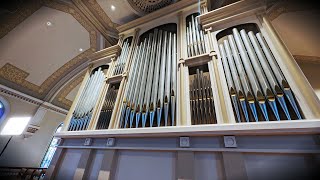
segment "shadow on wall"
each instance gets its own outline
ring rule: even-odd
[[[320,63],[318,64],[314,63],[310,63],[306,62],[305,63],[301,62],[298,62],[298,64],[308,80],[318,97],[320,100],[320,70],[319,72],[320,67]]]

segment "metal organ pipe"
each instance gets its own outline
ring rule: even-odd
[[[161,30],[155,29],[138,46],[137,55],[134,55],[133,64],[130,71],[136,71],[129,74],[128,81],[124,96],[125,98],[122,107],[122,114],[120,118],[120,128],[129,128],[136,127],[145,127],[148,123],[152,128],[155,117],[157,120],[156,126],[165,125],[165,126],[169,125],[169,121],[170,119],[170,125],[175,125],[175,110],[176,76],[177,59],[176,58],[176,35],[177,34]],[[171,108],[171,113],[169,113],[169,108]]]
[[[214,102],[212,93],[210,80],[207,77],[204,73],[203,70],[196,69],[196,74],[189,76],[193,77],[190,83],[190,95],[191,113],[192,123],[193,125],[198,124],[212,124],[216,123],[216,119],[214,107]]]
[[[98,97],[103,86],[104,82],[104,74],[101,68],[101,67],[91,75],[87,82],[81,95],[80,94],[80,99],[75,108],[68,130],[71,131],[85,130],[88,126],[93,112],[93,109],[98,99]]]
[[[203,54],[207,52],[205,37],[204,32],[200,29],[199,28],[199,24],[197,19],[196,16],[192,15],[191,14],[191,19],[187,23],[186,31],[187,31],[186,35],[187,43],[187,53],[188,57],[196,56],[199,55]]]
[[[262,36],[261,33],[257,33],[256,36],[265,54],[272,71],[277,79],[279,84],[281,88],[284,92],[290,104],[294,110],[295,113],[298,119],[302,119],[299,109],[294,98],[293,94],[289,85],[280,69],[266,42]]]
[[[113,75],[115,75],[122,74],[123,72],[124,66],[125,68],[126,60],[129,58],[127,58],[131,48],[131,43],[130,45],[129,40],[126,40],[123,45],[122,48],[121,54],[120,55],[117,59],[115,66],[114,72]]]
[[[237,28],[232,28],[232,35],[227,35],[227,38],[220,43],[219,46],[224,70],[233,106],[238,122],[242,122],[242,113],[246,122],[252,121],[251,118],[252,116],[254,121],[259,121],[259,117],[266,121],[269,121],[271,117],[278,121],[283,117],[291,121],[292,116],[289,111],[287,101],[290,104],[297,119],[301,119],[301,115],[295,100],[289,86],[277,64],[267,44],[260,33],[255,34],[251,31],[247,32],[243,29],[239,32]],[[251,110],[251,117],[247,110],[247,104]],[[260,107],[260,111],[257,111],[256,104]],[[241,106],[237,106],[239,102]],[[262,116],[258,116],[260,112]]]

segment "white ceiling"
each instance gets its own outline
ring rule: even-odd
[[[97,0],[97,2],[109,17],[113,22],[121,25],[131,21],[138,18],[140,17],[137,14],[129,4],[126,0]],[[112,4],[115,8],[114,12],[111,8]]]
[[[67,62],[81,53],[78,49],[82,48],[84,52],[85,50],[90,48],[90,40],[88,31],[75,19],[69,14],[53,9],[46,7],[42,7],[21,23],[4,37],[0,41],[0,69],[4,64],[9,63],[31,74],[26,78],[26,80],[37,85],[41,85],[46,79]],[[52,26],[47,26],[46,24],[49,20],[52,24]]]

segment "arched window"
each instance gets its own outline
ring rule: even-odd
[[[5,124],[5,120],[7,115],[9,114],[10,110],[10,105],[8,101],[2,96],[0,94],[0,133],[2,129],[4,124]]]
[[[43,168],[48,168],[55,152],[57,147],[59,138],[53,137],[45,155],[41,163],[40,167]],[[62,122],[57,128],[55,132],[55,133],[60,132],[63,124]]]
[[[0,120],[4,114],[5,110],[5,107],[3,103],[2,102],[1,100],[0,103]]]

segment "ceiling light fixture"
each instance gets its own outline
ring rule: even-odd
[[[52,26],[52,23],[49,21],[47,21],[46,25],[48,26]]]
[[[114,11],[115,10],[115,6],[113,5],[111,5],[111,10]]]
[[[79,51],[82,52],[84,50],[81,48],[79,48]]]

